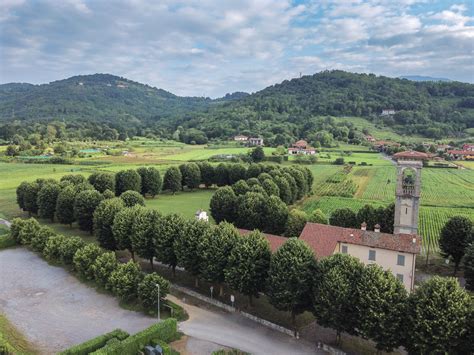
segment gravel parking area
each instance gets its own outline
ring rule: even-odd
[[[142,314],[120,308],[116,299],[108,295],[101,294],[82,283],[62,268],[49,265],[37,255],[23,248],[0,250],[0,310],[26,337],[42,354],[53,354],[66,348],[117,328],[133,333],[137,332],[153,324],[156,320]]]

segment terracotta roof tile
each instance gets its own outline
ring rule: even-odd
[[[299,238],[307,243],[315,253],[318,258],[325,257],[333,254],[338,242],[343,242],[351,244],[355,244],[384,249],[416,254],[420,253],[421,239],[418,235],[402,234],[397,235],[370,231],[365,231],[360,229],[346,228],[314,223],[307,223]],[[415,243],[412,241],[415,237]]]
[[[266,233],[262,233],[266,238],[270,244],[270,248],[272,252],[273,253],[289,239],[284,237]],[[240,235],[244,236],[248,234],[253,231],[238,228],[238,233],[239,231]]]
[[[422,152],[412,151],[402,151],[404,152],[399,152],[393,155],[394,158],[403,158],[422,159],[426,159],[429,157],[428,154]]]

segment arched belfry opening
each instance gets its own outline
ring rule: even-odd
[[[428,158],[427,154],[418,152],[408,151],[395,154],[394,157],[397,161],[397,179],[395,207],[394,234],[418,234],[418,221],[421,190],[421,170],[423,166],[423,160]]]

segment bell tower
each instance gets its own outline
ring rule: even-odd
[[[418,234],[418,220],[421,189],[421,170],[423,166],[423,160],[428,158],[427,154],[413,151],[395,153],[394,157],[397,161],[397,175],[396,196],[395,207],[394,230],[394,234]]]

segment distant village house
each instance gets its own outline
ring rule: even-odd
[[[393,115],[397,112],[393,109],[383,109],[381,113],[381,116],[386,116]]]
[[[263,138],[258,138],[260,137],[254,138],[252,137],[248,139],[248,145],[251,146],[263,146],[264,142]]]
[[[288,148],[288,154],[291,155],[312,155],[316,154],[316,150],[314,148],[310,147],[308,143],[304,140],[300,140],[298,141],[291,146],[293,147]]]
[[[248,137],[244,135],[238,135],[234,136],[234,141],[242,142],[246,142],[248,139]]]

